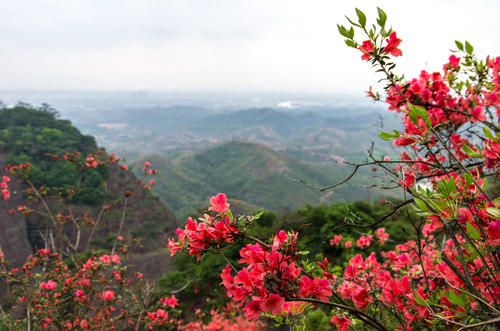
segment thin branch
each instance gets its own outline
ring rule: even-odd
[[[487,321],[481,322],[474,324],[463,326],[459,329],[457,330],[459,331],[473,328],[481,326],[483,326],[491,324],[495,324],[500,323],[500,317],[498,317]]]
[[[166,291],[171,294],[176,294],[182,291],[188,287],[192,282],[192,280],[190,279],[188,279],[187,283],[183,285],[183,286],[178,289],[170,291]]]
[[[362,225],[353,223],[348,223],[344,221],[344,224],[339,225],[332,229],[332,231],[336,230],[345,226],[350,226],[358,228],[371,228],[377,225],[393,215],[401,208],[410,203],[414,201],[413,199],[409,199],[393,207],[392,211],[389,213],[381,217],[374,222],[370,224],[366,225]]]
[[[381,323],[371,316],[364,313],[360,311],[355,308],[349,306],[328,301],[310,298],[299,298],[301,297],[293,298],[288,298],[288,297],[284,299],[287,301],[301,301],[315,303],[322,304],[339,308],[346,310],[352,313],[361,319],[366,323],[378,330],[387,331],[387,330]]]
[[[121,234],[121,233],[125,219],[127,206],[128,201],[128,197],[125,198],[125,199],[121,217],[120,226],[118,231],[117,236],[114,241],[112,249],[111,255],[114,255],[115,250],[118,238]]]

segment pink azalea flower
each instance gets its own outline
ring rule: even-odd
[[[387,40],[386,38],[387,46],[384,48],[385,52],[386,52],[396,57],[402,55],[402,51],[401,50],[397,48],[400,44],[401,43],[401,39],[397,38],[396,32],[394,31],[390,36]]]
[[[110,301],[114,299],[115,295],[114,291],[110,290],[106,291],[105,290],[102,294],[102,299],[105,301]]]
[[[369,40],[367,40],[363,42],[359,49],[363,52],[363,55],[361,56],[362,60],[366,60],[366,61],[370,60],[371,56],[372,55],[368,54],[374,51],[372,42]]]
[[[215,211],[221,213],[226,212],[229,208],[230,206],[228,202],[227,204],[227,198],[225,194],[224,193],[220,193],[210,198],[210,202],[211,206],[209,207],[209,211]]]
[[[42,282],[40,285],[41,288],[44,289],[52,290],[56,288],[57,287],[57,283],[51,280],[46,281],[48,282]]]
[[[107,264],[109,264],[111,261],[111,257],[108,255],[104,255],[100,257],[101,262]]]
[[[268,298],[262,303],[262,309],[265,311],[269,311],[274,315],[279,315],[282,313],[285,300],[284,298],[276,294],[270,294]]]
[[[340,331],[348,331],[348,328],[351,321],[348,318],[344,317],[339,317],[339,315],[335,315],[330,321],[331,324],[333,324],[337,325],[337,330]]]
[[[459,66],[460,58],[455,56],[456,55],[451,55],[449,58],[449,65],[454,68],[458,67]]]

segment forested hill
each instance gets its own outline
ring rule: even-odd
[[[187,153],[173,159],[169,159],[159,156],[150,156],[146,157],[158,171],[156,184],[153,190],[176,214],[181,220],[207,203],[209,197],[218,192],[225,192],[229,198],[238,199],[259,207],[280,213],[285,210],[292,210],[303,207],[307,203],[315,205],[321,203],[330,203],[334,201],[363,200],[367,198],[367,191],[357,185],[367,184],[369,175],[362,171],[356,178],[335,190],[318,192],[292,179],[302,179],[313,185],[325,186],[341,180],[349,175],[352,170],[349,166],[332,164],[325,166],[295,158],[284,152],[274,150],[262,144],[240,141],[234,141],[229,143],[210,148],[198,153]],[[143,160],[139,160],[133,168],[140,172]]]
[[[107,247],[118,230],[121,217],[123,197],[126,191],[135,187],[138,179],[132,172],[123,170],[116,164],[111,164],[108,168],[100,166],[88,169],[83,178],[70,162],[61,160],[56,162],[47,157],[46,153],[59,154],[79,152],[83,155],[99,152],[94,137],[84,135],[68,121],[57,119],[57,112],[46,106],[36,108],[23,104],[10,108],[0,108],[0,163],[1,175],[5,175],[4,167],[8,164],[31,163],[30,179],[36,187],[52,187],[69,188],[74,186],[80,179],[78,192],[71,201],[71,208],[75,214],[86,214],[90,217],[97,217],[103,205],[108,204],[112,206],[110,213],[105,215],[98,227],[92,241],[87,244],[90,229],[83,229],[81,249]],[[26,256],[30,250],[40,248],[41,244],[41,229],[47,228],[47,220],[35,213],[27,217],[18,213],[13,215],[7,211],[16,210],[19,205],[31,206],[36,210],[39,206],[36,202],[28,201],[23,193],[26,186],[22,180],[13,177],[11,183],[12,199],[4,201],[0,216],[0,242],[5,255],[14,263],[24,260],[16,256]],[[158,249],[177,226],[176,218],[172,212],[152,194],[141,187],[129,198],[123,232],[125,236],[138,238],[145,246],[145,251]],[[55,211],[63,207],[52,204]],[[49,203],[56,200],[50,198]],[[107,158],[105,152],[102,157]]]
[[[198,152],[207,148],[226,143],[234,139],[262,143],[274,149],[290,151],[299,157],[318,162],[326,162],[343,159],[355,161],[364,156],[372,141],[379,141],[378,132],[383,123],[390,123],[391,114],[381,112],[376,108],[310,108],[289,110],[266,108],[254,108],[217,112],[213,109],[180,106],[145,108],[128,108],[124,106],[116,110],[86,110],[79,113],[72,112],[70,115],[80,129],[95,136],[99,142],[108,148],[133,160],[153,153],[169,157],[187,151]],[[391,150],[384,149],[385,154]]]

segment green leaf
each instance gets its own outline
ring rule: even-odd
[[[500,219],[500,209],[493,207],[488,207],[490,208],[486,208],[487,213],[491,215],[493,218],[497,220]]]
[[[348,21],[353,25],[361,28],[362,27],[358,24],[352,21],[349,17],[345,16]]]
[[[309,251],[298,251],[297,254],[302,255],[307,255],[311,252]]]
[[[448,189],[450,192],[451,194],[451,191],[456,190],[457,190],[456,181],[455,183],[455,179],[456,178],[452,177],[447,181],[447,185]]]
[[[458,49],[462,51],[464,50],[464,48],[463,43],[459,42],[461,41],[455,40],[455,43]]]
[[[480,154],[475,151],[469,146],[467,144],[463,143],[462,145],[463,149],[467,155],[468,154],[470,157],[477,158],[481,158],[481,154]]]
[[[451,290],[447,293],[444,293],[447,299],[451,302],[459,306],[464,306],[467,304],[467,300],[462,296],[458,296],[453,290]]]
[[[345,42],[347,45],[347,46],[355,48],[358,48],[356,43],[354,41],[347,39],[346,38]]]
[[[389,141],[400,136],[399,132],[397,130],[393,130],[394,132],[393,134],[385,132],[383,132],[383,131],[378,134],[380,138],[382,138],[384,140]]]
[[[264,212],[262,211],[260,212],[252,217],[254,217],[254,219],[258,219],[262,216]]]
[[[474,48],[468,41],[465,41],[465,48],[466,52],[470,55],[472,55]]]
[[[447,182],[446,184],[445,179],[441,179],[438,183],[436,187],[437,191],[443,196],[446,197],[448,197],[449,194],[448,189]]]
[[[418,126],[418,121],[417,114],[410,109],[409,113],[408,111],[408,116],[413,123]]]
[[[387,15],[386,14],[383,10],[378,7],[377,8],[379,16],[377,23],[380,25],[378,26],[384,27],[387,19]]]
[[[365,27],[366,23],[366,17],[364,13],[360,10],[356,8],[356,13],[358,17],[358,21],[361,26],[364,27]]]
[[[493,140],[496,140],[496,137],[493,136],[491,132],[487,127],[483,127],[483,130],[486,137]]]
[[[428,130],[431,126],[431,121],[429,117],[428,118],[428,113],[426,109],[420,106],[418,106],[414,105],[409,102],[407,102],[407,104],[409,108],[409,114],[408,114],[411,120],[413,121],[412,116],[411,118],[411,113],[413,113],[423,119]],[[417,121],[415,116],[415,120],[414,122],[417,126]]]
[[[417,304],[419,304],[421,306],[427,307],[426,301],[421,297],[417,294],[419,293],[414,293],[413,297]]]
[[[480,240],[481,238],[479,233],[477,229],[472,226],[468,221],[466,224],[466,226],[467,232],[470,238],[474,239],[475,240]]]
[[[428,211],[428,208],[424,201],[418,198],[414,198],[414,201],[420,209],[422,211]]]
[[[231,210],[228,209],[227,213],[226,214],[228,218],[232,221],[234,220],[233,214],[232,214]]]
[[[349,34],[349,38],[353,39],[354,37],[354,32],[355,32],[353,27],[351,26],[348,33]]]
[[[481,189],[485,190],[487,188],[488,184],[487,178],[485,176],[483,179],[483,186],[482,184]]]
[[[350,39],[349,34],[347,30],[344,26],[337,24],[338,29],[340,34],[345,37]]]
[[[465,182],[466,189],[469,186],[473,183],[473,178],[472,174],[467,172],[467,173],[464,174]]]

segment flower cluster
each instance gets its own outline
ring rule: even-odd
[[[41,249],[34,255],[29,257],[27,262],[19,269],[1,272],[1,276],[6,277],[10,296],[17,299],[14,303],[13,310],[21,309],[28,312],[31,325],[36,329],[52,329],[56,328],[85,330],[106,329],[122,329],[140,322],[145,322],[148,318],[139,314],[140,310],[145,309],[136,298],[136,293],[143,285],[139,273],[130,279],[126,275],[126,267],[122,265],[118,255],[109,255],[93,256],[77,267],[69,267],[58,254],[52,252],[48,249]],[[161,300],[162,304],[174,308],[177,304],[177,299],[172,296]],[[23,320],[19,319],[12,322],[14,328],[23,324]]]
[[[214,212],[210,215],[206,213],[199,223],[191,218],[188,219],[184,229],[178,228],[175,232],[179,240],[170,239],[167,244],[172,256],[182,249],[187,248],[190,255],[197,256],[198,261],[202,254],[212,249],[217,249],[222,248],[225,244],[233,242],[236,236],[241,235],[240,229],[236,221],[229,212],[229,203],[227,203],[227,196],[221,193],[216,196],[211,198],[209,210]]]
[[[1,181],[0,182],[0,187],[1,199],[4,200],[8,200],[10,197],[10,193],[8,185],[9,181],[10,183],[10,178],[7,176],[3,176]]]

